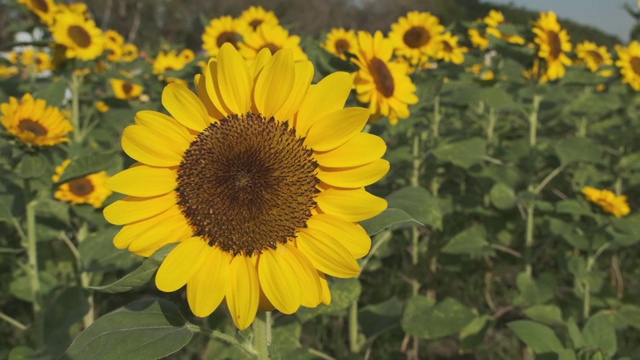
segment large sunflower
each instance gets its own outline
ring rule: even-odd
[[[104,38],[101,31],[92,19],[87,19],[81,14],[67,11],[59,13],[55,16],[55,23],[52,25],[51,30],[56,43],[66,47],[65,57],[70,59],[75,58],[86,61],[95,59],[102,54],[104,45]]]
[[[220,47],[224,43],[231,43],[237,49],[239,48],[238,44],[246,34],[253,31],[245,21],[228,16],[224,16],[218,18],[212,19],[205,29],[205,31],[202,36],[203,48],[209,56],[217,56]]]
[[[408,105],[417,103],[418,99],[415,94],[416,88],[407,73],[407,65],[400,62],[391,62],[393,50],[390,40],[385,38],[381,32],[377,31],[373,36],[365,31],[358,31],[358,37],[359,45],[356,59],[354,60],[359,69],[355,74],[354,79],[355,90],[359,101],[370,104],[369,108],[375,122],[379,116],[387,116],[392,124],[397,124],[398,119],[407,118],[410,114]]]
[[[442,60],[456,64],[462,64],[464,61],[464,55],[468,50],[467,48],[458,44],[458,37],[453,35],[449,31],[440,37],[440,42],[441,44],[440,49],[436,55],[437,59]]]
[[[437,17],[428,12],[411,11],[407,13],[406,17],[400,17],[397,22],[391,25],[391,31],[389,34],[389,38],[398,55],[407,57],[413,65],[426,61],[430,57],[435,57],[439,50],[440,45],[439,38],[443,32],[444,28]]]
[[[619,59],[614,64],[619,68],[622,75],[622,82],[628,84],[636,91],[640,91],[640,43],[637,41],[633,41],[626,47],[619,45],[616,46],[616,51]]]
[[[588,69],[593,72],[597,72],[602,66],[607,65],[612,65],[613,63],[612,59],[610,54],[605,46],[599,46],[595,43],[590,41],[584,41],[576,46],[576,50],[575,50],[577,57],[583,61]]]
[[[50,146],[69,141],[66,135],[73,130],[73,126],[56,106],[47,106],[46,101],[41,99],[34,99],[32,95],[27,93],[19,100],[14,97],[10,97],[9,103],[0,104],[0,109],[1,113],[0,120],[9,133],[26,143],[39,146]]]
[[[259,6],[252,6],[247,9],[243,11],[239,17],[239,19],[246,23],[251,27],[253,31],[257,30],[259,26],[264,24],[269,25],[279,25],[279,20],[273,11],[266,11],[263,7]]]
[[[110,79],[110,80],[113,91],[116,98],[124,100],[128,100],[138,98],[142,93],[144,89],[142,85],[117,78]]]
[[[343,59],[347,59],[345,53],[355,53],[357,46],[357,38],[354,30],[347,30],[343,28],[334,28],[327,34],[326,41],[322,43],[322,47],[330,53]]]
[[[307,60],[307,56],[299,45],[301,38],[296,35],[290,35],[289,31],[278,25],[265,25],[258,26],[256,31],[249,34],[243,39],[243,42],[239,43],[240,48],[240,52],[245,59],[249,60],[253,60],[262,49],[268,49],[273,54],[282,49],[288,49],[292,50],[296,61]]]
[[[109,222],[124,226],[114,239],[116,246],[147,257],[164,244],[179,242],[159,267],[155,283],[161,291],[175,291],[186,285],[188,302],[195,316],[206,317],[225,299],[237,328],[246,329],[253,321],[259,308],[274,308],[286,314],[294,313],[301,306],[314,307],[331,299],[325,275],[343,278],[356,276],[360,270],[356,260],[369,252],[370,239],[358,222],[376,215],[386,207],[386,201],[365,192],[364,187],[378,180],[388,171],[389,163],[381,158],[385,150],[384,140],[370,134],[360,133],[368,118],[368,110],[361,108],[343,108],[352,86],[349,73],[334,73],[315,85],[310,85],[314,70],[310,61],[294,62],[293,51],[283,50],[272,56],[264,49],[250,66],[231,44],[223,44],[216,59],[211,59],[203,74],[196,77],[197,96],[184,85],[170,84],[163,90],[162,101],[170,116],[155,111],[140,111],[135,123],[124,130],[122,142],[124,151],[139,163],[109,179],[106,186],[129,196],[105,208],[104,215]]]
[[[549,80],[552,81],[563,77],[566,71],[565,66],[571,65],[572,61],[565,53],[572,50],[572,45],[568,34],[558,23],[556,14],[552,12],[540,13],[540,18],[534,24],[533,32],[536,36],[534,42],[539,45],[538,56],[546,60],[547,66],[546,74]]]
[[[83,177],[77,178],[59,185],[54,194],[55,198],[62,201],[69,202],[75,205],[80,204],[89,204],[96,208],[100,208],[104,202],[113,192],[104,186],[105,183],[108,178],[106,171],[99,172],[90,174]],[[55,173],[52,177],[53,183],[58,182],[71,162],[68,158],[61,165],[56,167]]]
[[[27,6],[29,10],[36,14],[45,25],[49,25],[53,24],[54,20],[54,16],[57,10],[57,6],[53,0],[18,0],[18,2],[23,4]]]

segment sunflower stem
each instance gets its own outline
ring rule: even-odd
[[[497,116],[495,108],[491,107],[490,106],[489,113],[489,122],[487,128],[487,142],[488,144],[492,144],[494,137],[494,131],[497,120]]]
[[[537,130],[539,111],[540,104],[542,100],[542,96],[538,94],[534,94],[532,102],[532,110],[529,117],[529,135],[530,145],[533,150],[537,142]]]
[[[358,340],[359,335],[358,326],[358,301],[356,300],[351,303],[349,310],[348,320],[349,332],[349,337],[350,353],[358,353],[360,350],[360,344]]]
[[[421,140],[421,134],[418,132],[416,132],[413,137],[413,146],[412,150],[413,164],[413,169],[412,176],[410,180],[411,186],[416,187],[420,186],[420,174],[421,160],[420,156]],[[412,229],[412,235],[411,233],[412,243],[411,253],[412,259],[412,263],[415,267],[418,263],[419,259],[419,233],[418,228],[414,226]]]
[[[271,341],[271,324],[272,326],[271,312],[258,312],[252,326],[253,334],[253,346],[256,353],[256,358],[259,360],[269,360],[269,348]]]
[[[82,76],[73,72],[71,79],[72,104],[71,119],[74,129],[74,141],[78,143],[82,143],[84,135],[83,131],[80,126],[79,100],[80,98],[80,89],[82,81]]]
[[[532,251],[534,244],[534,210],[535,208],[533,202],[527,206],[526,211],[525,253],[525,272],[528,276],[532,276]],[[537,128],[540,104],[542,100],[542,96],[538,94],[534,94],[532,101],[532,110],[529,116],[529,139],[531,151],[531,161],[533,164],[533,156],[537,140]],[[529,191],[535,194],[536,188],[532,182],[529,186]]]
[[[32,302],[33,315],[34,319],[33,330],[34,341],[37,349],[41,349],[44,345],[44,318],[43,316],[41,286],[39,276],[36,230],[36,209],[37,201],[31,198],[31,185],[29,179],[24,179],[24,187],[26,203],[27,234],[26,241],[27,239],[26,247],[30,272],[30,283]]]
[[[436,95],[434,98],[433,122],[432,125],[432,134],[433,140],[434,140],[438,139],[439,135],[439,126],[441,121],[440,104],[440,96]]]

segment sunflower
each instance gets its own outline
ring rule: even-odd
[[[354,83],[358,101],[370,104],[369,109],[374,121],[380,116],[387,116],[392,124],[397,124],[398,120],[406,118],[410,115],[408,105],[417,103],[418,99],[415,93],[416,87],[407,74],[408,70],[405,64],[391,61],[393,48],[390,40],[385,38],[381,32],[377,31],[373,36],[365,31],[358,31],[358,37],[359,45],[355,62],[359,69],[354,76]]]
[[[536,81],[541,84],[545,84],[549,81],[546,73],[542,70],[540,62],[542,62],[538,59],[534,59],[533,63],[531,68],[524,70],[522,74],[524,78],[529,80]]]
[[[19,0],[17,2],[25,5],[34,13],[39,17],[43,24],[48,25],[48,26],[54,23],[54,16],[57,10],[57,6],[53,0]]]
[[[26,143],[38,146],[49,146],[68,141],[70,140],[65,136],[74,129],[72,125],[58,108],[53,106],[47,106],[46,101],[41,99],[34,99],[32,95],[27,93],[19,100],[14,97],[10,97],[9,103],[0,104],[0,120],[9,133]]]
[[[253,31],[256,31],[260,25],[266,24],[267,25],[279,25],[279,21],[273,11],[266,11],[263,7],[259,6],[251,6],[250,8],[243,11],[238,19],[249,25]]]
[[[489,46],[489,40],[486,35],[482,34],[478,29],[473,28],[468,30],[469,40],[470,40],[472,45],[480,50],[486,50]]]
[[[326,41],[320,45],[328,52],[345,60],[347,59],[346,53],[354,53],[357,46],[357,38],[354,30],[347,30],[343,28],[334,28],[327,34]]]
[[[614,64],[619,68],[622,75],[622,82],[628,84],[636,91],[640,91],[640,43],[637,41],[633,41],[626,47],[619,45],[616,46],[616,50],[619,58]]]
[[[170,116],[154,111],[138,111],[135,124],[124,129],[122,143],[124,151],[139,162],[108,180],[107,187],[129,196],[106,207],[103,214],[110,223],[124,226],[114,239],[116,246],[147,257],[164,244],[178,242],[159,268],[155,280],[160,291],[173,292],[186,285],[189,306],[196,316],[206,317],[225,299],[235,325],[243,330],[252,323],[259,308],[274,308],[285,314],[293,314],[300,306],[314,307],[331,301],[326,275],[342,278],[357,276],[360,271],[357,260],[370,250],[370,238],[358,222],[376,215],[386,208],[386,201],[369,194],[364,187],[378,180],[388,171],[389,163],[381,158],[385,150],[385,142],[376,136],[360,132],[366,124],[368,111],[362,108],[343,108],[352,87],[349,73],[334,73],[314,85],[310,85],[314,70],[311,61],[296,62],[292,50],[279,51],[274,56],[264,49],[250,65],[231,44],[223,44],[216,59],[211,59],[204,73],[195,77],[197,95],[181,84],[168,84],[163,91],[162,102]]]
[[[440,45],[439,38],[444,30],[444,28],[437,17],[428,12],[411,11],[407,13],[406,17],[400,17],[397,22],[391,25],[391,31],[389,34],[389,38],[397,54],[406,57],[410,59],[411,64],[415,65],[437,55]]]
[[[7,79],[14,76],[20,72],[18,67],[11,65],[7,65],[0,63],[0,79]]]
[[[124,40],[123,36],[115,30],[108,30],[104,32],[104,37],[105,41],[104,44],[106,56],[108,61],[114,62],[118,62],[122,57],[123,50]]]
[[[96,208],[100,208],[104,202],[113,192],[104,186],[108,178],[106,171],[99,172],[90,174],[83,177],[77,178],[59,185],[54,194],[55,198],[62,201],[69,202],[75,205],[82,204],[89,204]],[[55,174],[51,177],[54,183],[58,182],[66,169],[71,162],[68,158],[61,165],[56,167]]]
[[[599,46],[595,43],[590,41],[584,41],[576,46],[575,50],[577,57],[583,61],[588,69],[592,72],[597,72],[604,65],[612,65],[613,63],[611,56],[605,46]]]
[[[65,56],[70,59],[75,58],[86,61],[95,59],[102,54],[104,45],[104,38],[101,31],[92,19],[85,19],[84,15],[71,12],[62,12],[55,15],[55,22],[51,29],[55,42],[66,47]]]
[[[561,78],[566,74],[565,66],[571,65],[572,61],[565,53],[572,50],[572,45],[568,34],[558,23],[556,14],[552,12],[540,13],[540,18],[534,24],[533,32],[536,36],[534,42],[539,45],[538,56],[546,60],[547,65],[547,69],[546,73],[550,81]]]
[[[307,56],[299,46],[300,41],[300,37],[296,35],[290,35],[287,30],[278,25],[267,25],[265,24],[258,27],[256,31],[246,36],[243,41],[239,44],[241,53],[245,59],[252,61],[262,49],[267,48],[273,54],[282,49],[288,49],[292,50],[296,61],[307,60]]]
[[[126,62],[131,62],[135,61],[138,57],[138,49],[136,45],[131,43],[125,43],[122,47],[122,54],[121,59]]]
[[[606,212],[612,214],[618,218],[630,214],[630,208],[627,202],[627,197],[622,195],[621,196],[617,196],[612,192],[608,190],[599,190],[599,189],[587,186],[582,189],[583,194],[587,200],[598,205]]]
[[[253,31],[245,21],[228,16],[223,16],[223,17],[212,19],[205,29],[205,31],[202,36],[203,48],[209,56],[216,56],[221,45],[228,42],[232,44],[237,49],[239,48],[238,44],[246,34]]]
[[[124,100],[128,100],[138,98],[142,93],[144,89],[143,86],[138,84],[129,82],[125,80],[116,78],[109,79],[110,80],[113,91],[116,98]]]
[[[34,50],[36,49],[30,48],[32,49],[26,49],[22,54],[21,58],[21,62],[24,66],[29,67],[34,69],[36,73],[40,73],[47,70],[51,70],[51,59],[48,53]]]
[[[451,34],[452,33],[447,32],[441,36],[439,40],[441,44],[439,52],[436,54],[436,58],[444,61],[453,63],[458,65],[464,63],[464,54],[469,50],[465,47],[459,46],[458,41],[458,37]]]
[[[489,14],[483,19],[484,23],[487,25],[486,34],[491,35],[495,37],[506,41],[513,44],[522,45],[526,43],[525,39],[520,36],[512,34],[504,34],[499,28],[500,25],[507,24],[507,22],[502,12],[495,10],[490,10]]]
[[[471,73],[473,74],[479,79],[483,81],[490,81],[495,79],[495,74],[492,69],[488,69],[482,64],[474,64],[466,69],[466,71]]]
[[[98,101],[95,103],[95,107],[98,112],[103,113],[108,112],[110,109],[109,105],[103,101]]]
[[[176,49],[168,52],[161,51],[156,58],[153,63],[153,74],[162,74],[168,71],[178,71],[183,69],[193,60],[195,56],[192,50],[186,49],[178,53]]]

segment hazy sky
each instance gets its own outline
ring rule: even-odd
[[[628,3],[635,9],[637,5],[637,0],[525,0],[490,0],[494,3],[507,4],[511,3],[516,6],[541,11],[554,11],[560,18],[568,18],[583,24],[588,24],[610,34],[618,36],[624,42],[628,41],[629,37],[629,32],[636,21],[623,9],[623,4]]]

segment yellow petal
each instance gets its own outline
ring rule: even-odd
[[[214,59],[210,59],[210,60],[205,71],[205,88],[209,98],[212,104],[218,111],[223,117],[225,117],[232,113],[229,109],[223,102],[220,93],[217,70],[218,62]]]
[[[216,119],[221,119],[224,117],[220,112],[214,105],[207,91],[206,86],[205,76],[201,74],[197,74],[195,77],[195,84],[198,97],[205,107],[208,113],[209,117]]]
[[[233,114],[244,114],[250,110],[251,104],[251,98],[252,84],[248,68],[245,61],[232,44],[226,43],[221,46],[218,56],[217,76],[220,93],[224,102]]]
[[[314,156],[319,164],[326,167],[347,167],[358,166],[370,163],[382,157],[387,149],[386,144],[383,139],[378,136],[367,133],[358,133],[344,144],[328,152],[316,152]]]
[[[167,222],[167,219],[175,219],[177,215],[181,215],[179,208],[177,206],[173,206],[165,211],[155,216],[125,225],[121,229],[116,235],[113,240],[114,244],[117,248],[122,249],[129,247],[132,242],[136,240],[140,236],[144,236],[146,231],[157,227]]]
[[[188,143],[192,143],[194,136],[189,133],[188,129],[181,124],[175,119],[157,111],[144,110],[138,112],[135,117],[135,123],[156,130],[161,133],[169,135],[171,138],[180,137]]]
[[[349,108],[341,109],[325,115],[317,120],[309,130],[304,144],[316,151],[326,151],[334,149],[344,144],[362,130],[367,122],[369,117],[369,111],[364,108],[353,107],[355,108]]]
[[[327,214],[317,214],[310,218],[307,222],[308,227],[312,229],[316,229],[328,234],[339,241],[351,254],[356,259],[364,257],[369,251],[371,247],[371,239],[365,230],[360,225],[345,221],[337,217]]]
[[[183,216],[179,211],[175,211],[171,209],[165,213],[170,214],[162,217],[162,220],[159,219],[155,226],[149,228],[137,236],[129,246],[127,250],[142,256],[147,256],[166,244],[183,241],[194,236],[193,231]]]
[[[317,170],[317,177],[322,181],[333,186],[345,188],[358,188],[372,184],[379,180],[389,171],[390,165],[388,161],[383,159],[379,159],[371,163],[359,167],[345,168],[331,168],[319,167]]]
[[[157,272],[155,281],[158,289],[165,292],[172,292],[178,290],[183,286],[201,269],[207,254],[206,250],[207,244],[201,237],[193,237],[179,244],[169,253],[160,266]]]
[[[297,274],[302,271],[294,254],[288,249],[282,245],[278,245],[277,249],[268,249],[262,252],[259,258],[258,267],[258,273],[261,287],[268,299],[275,308],[285,314],[291,314],[299,309],[301,298],[301,289]]]
[[[316,269],[332,276],[342,278],[348,278],[356,276],[360,273],[360,269],[359,265],[355,259],[346,248],[339,243],[335,238],[319,230],[307,228],[303,228],[298,232],[297,244],[299,249],[310,261]]]
[[[260,290],[258,274],[252,260],[242,255],[238,255],[233,258],[230,264],[227,284],[225,293],[228,307],[232,318],[237,327],[241,330],[245,329],[252,323],[255,318],[259,304]]]
[[[147,197],[165,194],[175,189],[177,185],[177,175],[176,170],[168,168],[159,168],[140,165],[125,170],[109,178],[105,183],[106,187],[114,191],[129,195],[141,197]]]
[[[325,274],[318,272],[319,278],[321,284],[322,292],[322,297],[321,302],[325,305],[330,305],[332,298],[329,286]]]
[[[252,63],[250,68],[250,72],[252,76],[254,83],[257,78],[271,57],[272,57],[271,52],[268,48],[264,48],[259,51]]]
[[[317,120],[325,115],[343,108],[351,89],[353,81],[351,75],[345,72],[336,72],[329,75],[316,84],[310,87],[306,96],[302,103],[299,111],[296,117],[296,131],[302,136],[306,136],[306,132]]]
[[[218,307],[225,295],[225,290],[228,274],[229,264],[231,260],[231,256],[227,253],[222,251],[216,247],[207,246],[205,252],[207,253],[203,264],[201,268],[187,283],[187,296],[189,305],[194,315],[201,317],[207,317]]]
[[[370,194],[363,189],[347,190],[330,188],[320,193],[316,196],[316,201],[318,205],[323,212],[337,216],[347,221],[353,222],[357,222],[371,218],[382,212],[387,206],[386,200]]]
[[[322,299],[322,288],[318,274],[315,268],[307,258],[294,244],[290,242],[284,245],[294,256],[295,260],[297,260],[300,271],[296,273],[300,285],[301,293],[301,300],[300,298],[301,305],[312,308],[318,306]]]
[[[314,69],[313,64],[309,61],[302,61],[294,64],[295,70],[295,77],[292,90],[290,95],[286,100],[283,106],[278,110],[274,116],[278,120],[285,121],[292,120],[294,115],[298,110],[310,86],[314,73]]]
[[[200,100],[194,93],[190,91],[186,85],[178,83],[171,83],[166,86],[162,93],[162,104],[173,117],[184,126],[195,131],[200,132],[209,125],[208,114],[206,108]]]
[[[278,110],[282,107],[289,97],[293,88],[295,75],[293,54],[291,50],[281,50],[271,57],[258,77],[255,87],[254,96],[255,103],[259,112],[268,119],[274,116]]]
[[[176,192],[170,192],[164,195],[153,197],[138,197],[128,196],[109,205],[103,210],[103,214],[106,220],[115,225],[122,225],[145,219],[163,212],[176,204]]]
[[[181,142],[170,139],[155,132],[150,131],[148,127],[139,125],[131,125],[124,129],[123,135],[121,143],[124,151],[134,159],[142,163],[153,166],[167,167],[179,165],[186,147]]]

